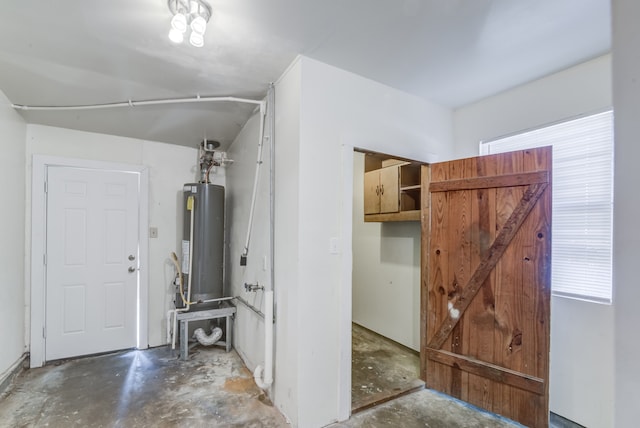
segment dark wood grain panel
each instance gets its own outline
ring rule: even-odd
[[[455,247],[449,247],[449,273],[447,293],[447,308],[463,294],[465,285],[468,281],[471,270],[470,260],[471,250],[470,234],[471,208],[470,191],[466,190],[448,192],[449,198],[448,208],[449,212],[449,237],[447,241],[449,245],[454,243]],[[468,395],[468,373],[455,366],[451,366],[451,396],[465,400]],[[449,164],[449,180],[455,181],[471,175],[475,175],[475,162],[473,158]],[[444,346],[456,354],[463,354],[465,345],[465,324],[462,320],[463,314],[461,321],[456,324],[450,334],[450,346]]]
[[[448,229],[448,203],[449,195],[445,193],[431,194],[431,231],[430,237],[432,245],[429,250],[430,264],[428,273],[429,277],[427,319],[427,337],[433,337],[438,321],[444,317],[447,312],[447,283],[449,276],[448,249],[440,244],[447,242],[448,238],[446,234]],[[451,394],[451,368],[445,365],[427,361],[427,376],[425,381],[427,387]],[[449,176],[449,170],[448,163],[431,166],[431,180],[446,180]],[[426,352],[426,342],[423,346],[423,352]]]
[[[529,287],[527,291],[531,296],[535,296],[534,304],[526,307],[526,317],[527,329],[531,331],[532,336],[524,342],[527,368],[527,372],[539,377],[549,376],[550,321],[549,316],[550,311],[551,261],[551,217],[552,213],[551,198],[551,183],[552,177],[550,172],[547,190],[548,194],[543,197],[537,205],[535,213],[530,220],[530,230],[526,232],[527,240],[528,260],[524,260],[523,277],[528,280]],[[552,161],[552,150],[533,150],[524,152],[523,161],[525,169],[539,169],[550,168]],[[548,413],[537,412],[533,421],[533,426],[547,426],[549,422],[549,417]],[[539,408],[549,408],[549,383],[545,382],[545,393],[537,399]]]
[[[421,216],[421,266],[420,297],[421,301],[420,308],[420,346],[422,350],[427,344],[427,334],[429,281],[429,258],[431,227],[431,204],[430,193],[428,190],[431,177],[431,168],[427,165],[421,166]],[[421,361],[420,372],[420,379],[426,382],[427,374],[427,361],[426,352],[420,352]]]
[[[493,361],[494,355],[493,339],[495,322],[495,275],[493,270],[482,285],[478,297],[474,299],[466,311],[466,321],[469,325],[468,330],[474,332],[466,337],[468,344],[466,355],[482,361]],[[490,188],[473,190],[472,197],[474,204],[472,214],[472,222],[473,226],[471,239],[472,245],[472,265],[474,269],[480,264],[481,259],[485,257],[496,235],[496,189]],[[470,373],[468,402],[477,406],[493,411],[494,391],[494,381],[488,378]],[[487,162],[483,156],[476,160],[476,174],[480,177],[492,176],[496,175],[495,167],[493,162]]]

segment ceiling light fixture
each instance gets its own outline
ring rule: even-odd
[[[193,30],[189,37],[190,44],[194,46],[195,47],[203,47],[204,43],[204,36],[194,31]]]
[[[168,6],[173,16],[171,20],[171,28],[169,32],[169,39],[175,43],[182,43],[186,32],[190,28],[191,32],[189,38],[190,44],[196,47],[202,47],[204,44],[204,36],[207,24],[212,14],[210,5],[203,0],[168,0]]]
[[[174,28],[172,28],[169,33],[169,39],[173,42],[177,44],[182,43],[184,39],[184,35],[182,31],[177,30]]]

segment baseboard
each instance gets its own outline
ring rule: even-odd
[[[388,337],[373,330],[361,324],[354,321],[352,321],[352,324],[356,325],[359,327],[376,336],[384,339],[394,343],[396,345],[415,355],[420,355],[420,352],[409,347]]]
[[[24,365],[27,360],[29,356],[28,353],[24,353],[11,367],[4,372],[0,378],[0,394],[3,394],[9,386],[14,378],[21,373],[24,369]]]

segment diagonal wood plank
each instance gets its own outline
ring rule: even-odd
[[[548,183],[535,183],[528,186],[522,198],[497,236],[491,246],[459,296],[455,303],[450,306],[448,314],[427,346],[433,349],[440,349],[453,329],[456,325],[490,273],[494,268],[506,250],[508,246],[546,188]]]

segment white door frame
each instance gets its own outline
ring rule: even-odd
[[[342,253],[340,273],[341,279],[340,294],[338,310],[339,316],[339,346],[340,352],[338,366],[339,377],[338,388],[338,420],[343,421],[349,419],[351,413],[352,361],[352,280],[353,258],[352,253],[353,243],[353,205],[354,171],[354,145],[342,144],[341,150],[342,164],[342,210],[341,214],[342,230]]]
[[[46,197],[44,185],[46,177],[47,166],[57,166],[140,173],[139,200],[139,267],[137,345],[139,349],[148,348],[148,226],[149,222],[148,203],[149,172],[147,166],[124,164],[81,159],[77,159],[38,155],[33,155],[31,206],[31,224],[30,303],[31,310],[30,319],[30,367],[42,367],[45,362],[45,339],[44,334],[46,293],[44,257],[46,246]]]

